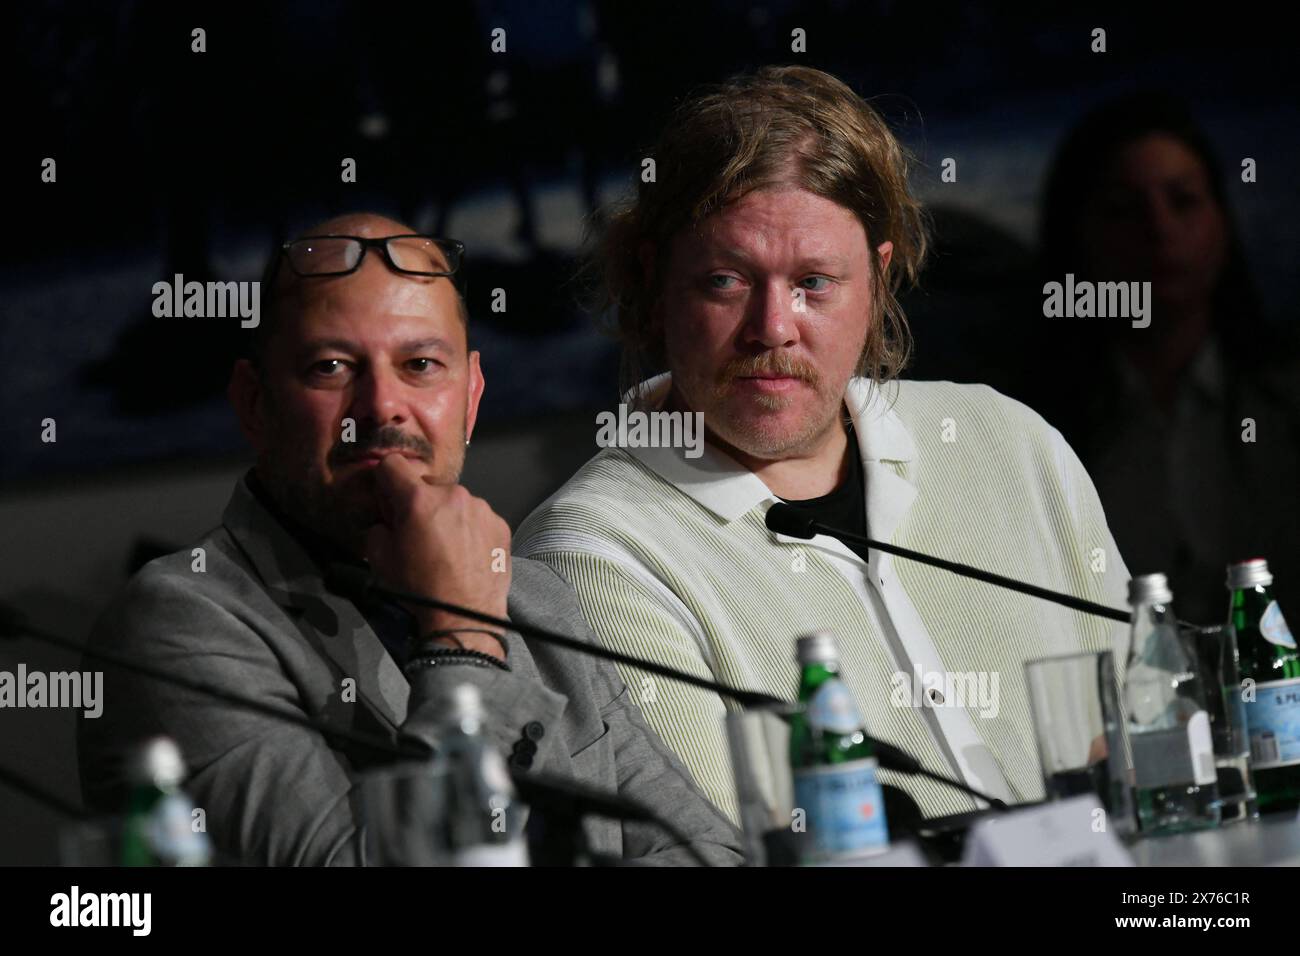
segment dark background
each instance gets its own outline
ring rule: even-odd
[[[240,330],[231,322],[151,320],[152,283],[180,271],[188,279],[251,279],[277,240],[335,211],[381,210],[465,240],[474,329],[489,380],[484,420],[501,422],[606,403],[615,392],[611,346],[573,299],[572,262],[591,198],[613,198],[629,187],[667,111],[690,87],[768,62],[801,62],[828,69],[876,101],[921,161],[914,182],[935,213],[941,244],[922,292],[907,302],[918,345],[911,376],[1013,384],[1004,353],[1020,313],[1013,297],[1034,242],[1035,202],[1051,149],[1087,107],[1116,93],[1156,85],[1183,94],[1234,170],[1242,154],[1259,160],[1259,184],[1228,183],[1270,321],[1291,323],[1299,278],[1294,259],[1300,203],[1289,168],[1298,160],[1292,34],[1263,14],[1207,21],[1173,4],[1141,20],[1119,6],[1048,18],[962,6],[891,3],[561,2],[362,4],[308,2],[275,4],[49,3],[26,8],[12,35],[20,80],[10,97],[11,157],[3,327],[12,367],[0,381],[0,480],[52,476],[135,462],[235,452],[242,446],[222,393]],[[32,421],[49,415],[76,429],[56,446],[42,445]],[[959,159],[959,182],[937,181],[944,156]],[[1109,52],[1090,54],[1088,32],[1107,28]],[[58,184],[39,182],[40,160],[58,160]],[[340,183],[341,158],[357,159],[358,183]],[[508,53],[489,52],[489,32],[506,27]],[[489,291],[508,289],[506,314],[489,311]],[[790,53],[790,30],[807,30],[808,53]],[[207,53],[190,53],[192,27],[207,29]]]
[[[670,107],[695,85],[767,63],[801,63],[828,69],[875,102],[920,161],[912,183],[934,216],[938,246],[922,288],[903,300],[918,344],[909,377],[979,381],[1029,399],[1045,357],[1029,346],[1041,317],[1041,288],[1033,278],[1037,201],[1053,147],[1090,106],[1123,92],[1156,87],[1182,95],[1226,162],[1228,194],[1268,324],[1294,330],[1300,209],[1294,170],[1300,159],[1294,34],[1261,8],[1203,15],[1173,4],[1134,13],[1127,5],[1092,4],[1075,12],[935,4],[702,0],[686,3],[558,2],[185,4],[44,2],[9,13],[6,61],[16,69],[6,100],[5,268],[0,279],[0,534],[0,596],[49,626],[79,637],[132,566],[211,527],[247,457],[223,391],[241,335],[237,320],[152,319],[152,284],[181,271],[187,280],[256,279],[266,256],[283,237],[333,213],[370,208],[466,241],[472,344],[481,350],[488,388],[466,480],[515,524],[594,451],[594,411],[616,402],[616,347],[577,301],[576,258],[593,205],[626,192]],[[0,765],[19,766],[69,798],[76,790],[68,714],[0,714]],[[50,860],[57,817],[0,789],[0,862]],[[0,666],[76,667],[75,661],[25,642],[8,645]],[[1258,159],[1260,182],[1245,186],[1236,173],[1243,155]],[[1107,29],[1108,53],[1089,53],[1091,28]],[[940,183],[940,162],[958,158],[959,182]],[[507,29],[507,54],[490,53],[490,30]],[[508,290],[508,312],[489,311],[490,289]],[[340,183],[342,158],[357,160],[358,183]],[[40,182],[42,158],[57,159],[57,184]],[[40,421],[56,418],[60,440],[42,444]],[[192,28],[206,29],[207,53],[191,53]],[[790,52],[793,28],[807,31],[807,53]]]

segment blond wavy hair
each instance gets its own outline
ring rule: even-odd
[[[697,226],[705,217],[750,192],[776,186],[797,186],[849,209],[858,217],[868,237],[872,266],[872,317],[856,373],[880,384],[897,377],[909,359],[913,339],[896,296],[902,287],[916,285],[929,244],[929,225],[919,202],[908,191],[908,170],[913,160],[872,106],[838,78],[810,67],[784,66],[739,75],[692,95],[675,109],[654,148],[655,181],[640,181],[636,197],[607,211],[607,224],[586,265],[598,284],[597,307],[612,318],[622,349],[620,384],[625,394],[640,384],[648,368],[665,368],[662,329],[656,326],[652,308],[661,286],[668,245],[680,229]],[[648,242],[657,252],[649,277],[642,264],[641,251]],[[887,240],[894,245],[888,270],[883,267],[876,247]]]

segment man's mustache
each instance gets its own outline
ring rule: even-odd
[[[433,454],[433,448],[427,440],[419,436],[407,434],[395,426],[384,426],[373,431],[366,433],[353,442],[340,441],[331,449],[330,456],[330,463],[342,463],[365,456],[376,451],[386,451],[413,452],[427,461]]]
[[[819,370],[813,363],[784,352],[765,352],[754,355],[741,356],[728,360],[718,371],[716,381],[718,385],[724,386],[736,379],[760,375],[790,377],[803,380],[816,387],[820,380]]]

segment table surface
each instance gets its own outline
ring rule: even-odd
[[[1127,848],[1138,866],[1300,866],[1300,817],[1289,814],[1263,816],[1259,820],[1238,822],[1213,830],[1141,839]]]

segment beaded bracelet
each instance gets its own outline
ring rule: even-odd
[[[459,649],[468,650],[455,635],[459,633],[480,633],[494,637],[502,649],[503,657],[508,659],[509,649],[505,639],[504,633],[485,628],[471,627],[456,627],[436,630],[416,635],[415,640],[419,642],[425,642],[444,637],[450,637],[456,641]]]
[[[403,673],[409,675],[413,670],[456,664],[484,667],[495,667],[508,672],[512,669],[507,663],[489,654],[476,651],[448,648],[440,648],[422,653],[408,662],[403,669]]]

